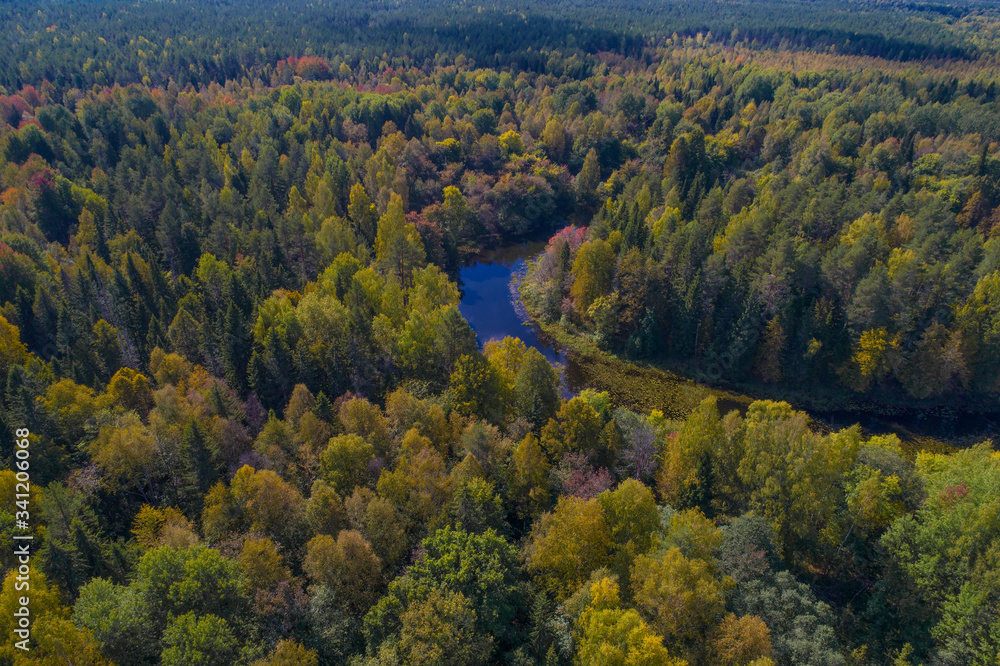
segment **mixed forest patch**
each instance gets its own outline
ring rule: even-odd
[[[1000,656],[1000,457],[988,442],[951,452],[914,451],[892,436],[866,436],[858,426],[821,431],[785,402],[761,399],[738,410],[691,390],[683,414],[656,407],[661,397],[624,358],[669,365],[720,383],[764,387],[778,398],[821,389],[837,399],[995,411],[1000,394],[1000,15],[991,3],[748,2],[614,3],[389,3],[15,2],[0,5],[0,206],[0,533],[32,537],[32,651],[0,644],[2,663],[181,664],[733,664],[989,664]],[[589,390],[564,400],[555,368],[514,337],[481,345],[459,311],[458,268],[481,250],[541,236],[552,238],[520,283],[525,301],[546,326],[618,359],[593,371],[635,373],[618,393]],[[14,433],[30,430],[31,528],[17,527]],[[3,550],[2,633],[11,637],[19,595],[14,553]]]

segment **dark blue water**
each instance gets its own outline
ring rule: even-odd
[[[479,259],[465,266],[460,272],[460,277],[463,294],[459,307],[460,311],[477,335],[480,346],[493,339],[501,339],[507,336],[519,337],[527,346],[537,348],[552,364],[565,364],[564,354],[533,325],[519,304],[512,278],[524,270],[526,261],[543,250],[545,242],[507,247],[482,255]]]

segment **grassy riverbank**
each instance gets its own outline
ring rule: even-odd
[[[715,395],[721,411],[725,412],[736,409],[742,412],[756,399],[784,399],[780,397],[756,397],[699,383],[668,370],[651,365],[624,359],[615,354],[600,349],[584,336],[572,334],[555,324],[544,324],[536,319],[532,322],[549,337],[557,341],[569,360],[567,372],[572,374],[572,384],[609,392],[614,404],[638,411],[661,410],[668,418],[677,419],[683,418],[708,396]],[[984,437],[965,437],[950,439],[937,438],[914,432],[903,425],[886,419],[878,421],[876,427],[865,427],[866,434],[893,432],[900,438],[906,451],[912,455],[920,451],[947,452],[981,441]],[[837,430],[852,424],[839,421],[835,424],[823,417],[810,414],[810,427],[819,431]],[[790,403],[798,409],[802,409],[793,398]]]
[[[851,416],[865,417],[863,424],[867,434],[895,433],[902,441],[906,450],[912,454],[922,451],[946,452],[984,440],[986,435],[966,435],[947,438],[937,437],[917,432],[887,415],[864,412],[854,404],[838,405],[839,409],[817,412],[809,400],[801,400],[793,395],[779,394],[754,395],[704,384],[652,363],[626,359],[612,352],[601,349],[587,336],[571,332],[556,323],[543,323],[531,307],[531,303],[522,302],[533,325],[558,344],[566,357],[567,382],[574,386],[584,386],[608,392],[614,404],[638,411],[661,410],[668,418],[681,419],[709,395],[716,396],[721,412],[737,409],[742,412],[754,401],[760,399],[787,400],[794,407],[810,414],[811,427],[819,431],[834,430],[852,425]]]
[[[753,398],[700,384],[664,369],[623,359],[613,353],[602,350],[584,337],[572,334],[555,324],[545,324],[533,318],[533,323],[563,348],[570,362],[566,371],[572,374],[573,384],[589,386],[608,392],[616,404],[638,411],[660,410],[670,418],[682,418],[711,394],[720,401],[720,408],[745,410]]]

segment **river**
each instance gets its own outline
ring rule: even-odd
[[[735,409],[744,412],[754,397],[701,384],[670,372],[564,348],[534,324],[520,302],[513,277],[524,270],[526,262],[544,250],[547,242],[540,241],[510,246],[487,252],[466,264],[460,271],[462,297],[459,309],[477,335],[480,344],[507,336],[519,337],[527,346],[537,348],[548,360],[559,368],[563,383],[563,397],[570,397],[586,387],[609,391],[615,404],[643,411],[659,409],[672,418],[681,418],[708,395],[715,395],[723,412]],[[960,404],[952,408],[928,412],[915,409],[889,416],[858,410],[823,412],[808,410],[814,422],[824,429],[843,428],[859,422],[868,434],[896,433],[902,439],[920,447],[937,448],[936,444],[964,444],[996,438],[1000,430],[1000,414],[963,414]]]
[[[477,335],[480,346],[491,340],[511,336],[520,338],[527,346],[535,348],[560,371],[563,398],[569,398],[586,388],[608,391],[614,404],[641,411],[657,409],[672,417],[682,418],[708,395],[715,395],[723,412],[735,409],[744,412],[751,399],[712,388],[660,370],[586,354],[562,347],[535,324],[520,303],[514,277],[524,271],[526,262],[544,250],[547,241],[536,241],[502,248],[483,253],[466,264],[459,273],[462,296],[459,309]]]
[[[536,327],[520,305],[512,278],[514,274],[524,270],[526,260],[540,253],[545,247],[545,241],[507,247],[485,253],[466,265],[460,272],[462,297],[459,309],[477,335],[481,346],[491,339],[501,339],[506,336],[519,337],[527,346],[537,348],[552,364],[564,364],[565,358],[563,352]]]

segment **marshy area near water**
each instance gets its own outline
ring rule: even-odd
[[[628,361],[598,350],[584,341],[574,340],[572,345],[557,341],[554,326],[551,335],[532,319],[521,303],[517,289],[517,278],[526,268],[527,262],[545,249],[546,241],[537,241],[508,246],[483,253],[467,263],[460,271],[461,300],[460,311],[477,334],[480,344],[507,336],[519,337],[526,345],[537,348],[551,363],[559,366],[566,398],[588,387],[609,392],[614,404],[642,411],[658,409],[671,418],[682,418],[707,396],[716,395],[720,411],[744,410],[757,398],[787,399],[796,408],[808,412],[817,426],[823,429],[840,429],[859,422],[868,434],[895,433],[912,448],[941,449],[997,438],[1000,433],[1000,414],[976,414],[964,412],[960,407],[929,410],[908,409],[889,414],[859,409],[816,410],[801,407],[794,398],[783,396],[752,396],[708,385],[660,368]]]

